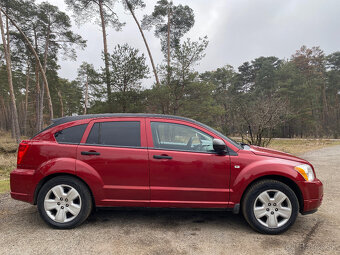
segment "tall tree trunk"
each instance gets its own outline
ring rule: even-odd
[[[8,16],[6,12],[5,13],[1,7],[0,6],[0,10],[9,20],[16,28],[23,37],[29,48],[34,55],[35,58],[38,64],[40,72],[41,72],[42,76],[46,91],[46,93],[48,104],[50,115],[50,120],[54,119],[53,118],[53,106],[51,98],[48,84],[46,75],[44,71],[38,55],[36,51],[32,45],[30,41],[25,34],[12,18]]]
[[[8,45],[6,41],[2,17],[1,12],[0,14],[0,26],[2,39],[4,50],[6,63],[6,67],[8,79],[9,87],[10,97],[12,108],[13,127],[16,141],[18,144],[20,141],[20,131],[19,127],[18,114],[16,106],[16,102],[13,85],[12,77],[11,62]]]
[[[16,139],[15,136],[16,138],[16,133],[15,124],[13,112],[13,106],[11,102],[10,106],[9,111],[10,109],[10,115],[11,125],[10,123],[11,131],[11,137],[12,139]]]
[[[40,80],[39,69],[39,65],[37,60],[35,60],[35,77],[36,93],[35,98],[36,96],[36,132],[39,132],[41,129],[42,123],[42,119],[40,108],[44,106],[40,104],[43,104],[43,102],[41,102],[41,95]],[[34,38],[35,48],[37,52],[38,50],[37,33],[34,27]]]
[[[323,83],[322,88],[322,93],[323,109],[323,118],[324,126],[325,124],[327,129],[328,127],[328,105],[326,93],[326,87],[325,83]]]
[[[85,91],[85,95],[84,110],[84,115],[87,114],[88,97],[88,74],[86,77]]]
[[[336,137],[337,139],[340,134],[340,108],[339,99],[339,95],[337,92],[335,96],[336,98],[335,111],[336,117],[336,129],[337,127],[336,133]]]
[[[120,98],[122,99],[122,112],[125,113],[126,111],[127,106],[126,105],[126,88],[127,86],[124,78],[123,92],[122,90]]]
[[[27,124],[28,106],[28,95],[29,91],[30,73],[30,66],[28,63],[26,74],[25,94],[24,114],[23,129],[25,137],[26,135],[27,137]]]
[[[105,71],[105,80],[106,78],[107,91],[108,101],[111,102],[111,94],[110,75],[109,65],[108,52],[107,43],[106,26],[103,9],[103,0],[99,0],[98,2],[99,6],[100,15],[102,30],[103,41],[104,47],[104,53]]]
[[[44,100],[45,88],[44,84],[41,85],[40,96],[40,106],[39,111],[40,119],[40,123],[39,130],[42,130],[44,126],[44,117],[43,113],[44,107]],[[41,81],[39,81],[39,84],[41,84]]]
[[[45,46],[44,50],[43,69],[46,74],[47,63],[48,51],[49,46],[50,30],[50,25],[49,23],[47,30],[47,34],[45,40]]]
[[[0,121],[0,128],[5,129],[3,130],[8,130],[7,128],[9,125],[9,119],[8,115],[7,106],[4,101],[4,99],[2,95],[0,95],[0,101],[2,110],[3,120]]]
[[[40,118],[40,125],[39,129],[43,129],[44,118],[43,117],[44,99],[45,90],[46,86],[45,82],[43,80],[43,86],[41,87],[40,100],[39,110]],[[50,23],[48,25],[46,38],[45,39],[44,53],[43,62],[43,70],[46,75],[47,64],[48,52],[49,47],[50,29]],[[50,20],[48,21],[50,22]],[[53,116],[52,117],[53,119]]]
[[[167,80],[168,86],[170,83],[170,30],[171,14],[171,8],[169,5],[168,11],[168,15],[167,32]]]
[[[64,106],[61,94],[61,93],[58,89],[58,97],[60,102],[61,108],[61,117],[64,117]]]
[[[5,20],[6,28],[6,33],[7,49],[9,57],[11,60],[10,44],[9,27],[8,19],[6,16]],[[11,132],[11,136],[14,140],[16,136],[15,123],[13,116],[13,107],[12,104],[10,108],[11,122],[11,127],[12,127]],[[8,13],[8,9],[6,6],[6,13]],[[18,122],[19,120],[19,115],[18,117]]]
[[[160,85],[158,76],[157,72],[153,59],[149,46],[146,39],[143,31],[141,27],[139,22],[136,17],[133,9],[131,4],[130,4],[128,0],[125,0],[126,3],[135,21],[143,39],[145,45],[147,49],[148,53],[150,59],[154,74],[156,82],[156,86],[158,86]]]
[[[40,107],[41,102],[40,101],[40,96],[41,92],[40,85],[39,79],[40,80],[38,64],[36,60],[35,72],[35,76],[36,92],[36,132],[39,132],[40,130],[41,124]]]

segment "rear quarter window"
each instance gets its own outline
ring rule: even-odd
[[[83,124],[81,125],[74,126],[67,128],[63,129],[55,133],[54,136],[56,140],[58,143],[71,144],[79,144],[81,140],[87,125],[88,124]]]

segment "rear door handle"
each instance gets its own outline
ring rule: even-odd
[[[95,151],[83,151],[82,150],[81,155],[100,155],[100,153]]]
[[[172,157],[167,155],[153,155],[153,158],[156,159],[172,159]]]

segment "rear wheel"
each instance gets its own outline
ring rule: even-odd
[[[247,192],[243,200],[242,207],[243,214],[250,226],[259,232],[267,234],[278,234],[285,231],[295,222],[299,209],[299,205],[297,197],[290,187],[283,183],[275,180],[263,180],[252,185]]]
[[[74,177],[68,176],[60,176],[52,179],[45,183],[39,192],[37,202],[39,213],[46,223],[55,228],[73,228],[85,221],[91,212],[92,208],[92,201],[90,192],[84,183]]]

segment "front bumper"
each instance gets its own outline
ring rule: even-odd
[[[303,214],[307,214],[315,212],[320,205],[321,205],[323,197],[323,186],[322,182],[318,179],[313,180],[315,181],[310,182],[306,182],[306,181],[297,183],[299,186],[303,196],[303,208],[299,211]]]
[[[33,204],[34,200],[34,194],[36,185],[35,170],[29,169],[21,169],[17,168],[12,171],[10,175],[10,186],[11,190],[10,194],[13,199],[19,200]]]

